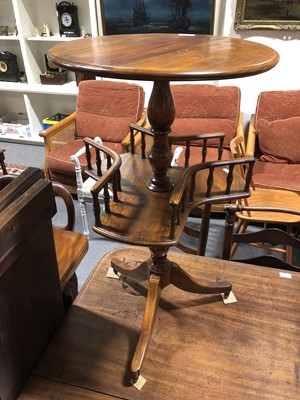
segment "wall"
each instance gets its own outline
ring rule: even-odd
[[[255,112],[256,101],[258,95],[261,91],[272,90],[300,89],[300,78],[299,74],[300,68],[300,59],[299,55],[300,51],[300,31],[253,30],[243,31],[233,31],[236,4],[236,0],[217,0],[216,5],[216,13],[217,25],[215,28],[215,34],[227,36],[238,37],[258,42],[270,46],[280,54],[280,60],[276,67],[265,73],[256,76],[220,82],[219,84],[224,85],[233,84],[239,86],[242,92],[242,100],[241,109],[245,114],[245,123],[249,120],[251,113]]]
[[[234,31],[234,21],[236,4],[236,0],[216,0],[215,25],[215,34],[225,36],[238,37],[258,42],[269,46],[276,50],[280,56],[280,61],[275,68],[265,73],[251,77],[232,80],[221,81],[216,83],[220,85],[236,85],[240,87],[242,92],[242,98],[241,109],[244,113],[245,127],[250,119],[251,114],[255,112],[256,103],[258,95],[261,91],[270,90],[293,89],[300,89],[300,79],[299,75],[300,67],[300,59],[299,55],[300,51],[300,32],[265,30]],[[152,87],[152,83],[146,82],[138,82],[145,88],[146,94],[146,101],[148,101]]]

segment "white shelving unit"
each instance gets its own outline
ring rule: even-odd
[[[58,112],[74,112],[76,104],[77,88],[74,74],[68,71],[68,82],[62,85],[45,85],[40,83],[40,75],[46,71],[45,55],[52,46],[59,42],[72,40],[76,39],[60,37],[58,21],[56,13],[56,4],[60,0],[49,0],[45,1],[35,0],[0,0],[1,11],[0,16],[0,25],[8,26],[9,36],[0,36],[0,51],[9,51],[17,56],[19,71],[24,71],[28,82],[10,82],[0,81],[0,116],[12,113],[25,113],[29,121],[32,136],[25,138],[20,138],[16,135],[0,135],[0,141],[25,141],[38,144],[43,142],[38,134],[42,129],[42,120]],[[74,4],[78,6],[78,13],[79,25],[85,33],[89,33],[93,36],[98,36],[98,30],[96,6],[95,0],[73,0]],[[42,32],[44,23],[48,24],[51,33],[50,37],[35,36],[35,28]],[[17,26],[17,36],[14,30]]]

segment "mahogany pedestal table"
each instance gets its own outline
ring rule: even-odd
[[[148,157],[152,170],[151,174],[145,173],[144,180],[136,178],[137,171],[133,169],[130,199],[140,205],[133,214],[119,207],[118,212],[105,215],[102,227],[95,230],[107,237],[127,243],[150,247],[151,258],[135,269],[119,260],[112,261],[115,270],[133,278],[142,279],[148,271],[149,286],[145,313],[139,340],[131,365],[132,377],[137,381],[154,325],[161,290],[171,283],[184,290],[197,293],[229,293],[232,285],[228,282],[219,282],[209,283],[194,279],[186,273],[175,263],[170,262],[167,257],[168,249],[179,240],[182,229],[178,229],[177,234],[173,240],[169,240],[169,231],[166,227],[169,213],[169,202],[174,185],[179,178],[179,172],[168,173],[172,155],[168,142],[168,135],[175,117],[175,108],[169,81],[201,81],[227,79],[250,76],[267,71],[275,66],[279,60],[278,54],[272,49],[264,45],[240,39],[206,35],[150,34],[138,34],[136,35],[121,35],[87,38],[58,44],[50,49],[48,56],[49,60],[59,66],[74,72],[79,76],[96,76],[120,79],[154,81],[153,87],[148,106],[148,116],[153,132],[153,144]],[[141,210],[148,208],[148,212],[140,214]]]

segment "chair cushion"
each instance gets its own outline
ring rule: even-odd
[[[254,167],[253,172],[253,180],[256,187],[272,188],[277,189],[288,190],[293,191],[300,194],[300,169],[298,164],[281,164],[279,168],[277,163],[268,162],[264,162],[257,160]]]
[[[144,99],[145,95],[142,87],[136,84],[124,82],[95,80],[87,80],[80,83],[77,101],[76,116],[76,138],[88,137],[93,138],[97,136],[101,137],[102,141],[111,142],[121,142],[129,132],[129,127],[130,123],[135,123],[142,115],[144,108]]]
[[[240,113],[240,89],[235,86],[221,86],[197,84],[173,84],[172,90],[175,103],[176,115],[175,120],[172,126],[172,135],[184,135],[210,133],[214,133],[221,132],[227,134],[223,145],[229,146],[231,139],[235,136]],[[218,145],[219,141],[214,142],[212,140],[209,145]]]
[[[84,146],[84,143],[82,139],[78,139],[69,142],[66,144],[54,150],[47,156],[49,175],[51,180],[55,180],[67,185],[76,186],[76,182],[75,169],[74,162],[70,160],[70,156],[74,154]],[[103,145],[108,147],[120,154],[122,153],[122,147],[120,143],[115,143],[107,142],[103,141]],[[83,171],[86,167],[87,169],[87,164],[85,154],[78,157]],[[96,163],[95,162],[95,154],[92,150],[91,154],[92,156],[92,164]],[[88,177],[83,173],[83,178],[84,180]]]
[[[268,121],[272,121],[277,120],[286,119],[297,116],[300,116],[300,90],[286,90],[282,91],[268,91],[260,93],[257,103],[255,117],[255,127],[257,130],[259,120],[264,119]]]
[[[300,116],[286,119],[274,121],[270,122],[264,119],[259,119],[257,126],[257,133],[259,137],[259,144],[262,155],[259,160],[264,161],[278,163],[300,163]]]

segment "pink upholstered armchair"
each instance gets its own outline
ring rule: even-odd
[[[255,155],[256,161],[253,173],[253,182],[256,187],[290,190],[300,194],[300,90],[288,90],[284,91],[273,91],[263,92],[259,95],[255,115],[252,115],[249,129],[246,153]]]
[[[76,178],[74,164],[69,158],[84,146],[83,138],[87,137],[91,138],[100,137],[103,144],[119,154],[130,151],[130,143],[129,124],[134,123],[141,126],[145,123],[146,117],[144,110],[144,100],[145,96],[143,88],[136,84],[124,82],[96,80],[89,80],[80,82],[77,101],[76,112],[39,134],[44,138],[45,148],[45,172],[48,178],[62,183],[72,192],[76,193]],[[87,164],[84,153],[79,159],[82,169],[86,169]]]
[[[243,120],[243,116],[240,110],[240,103],[241,93],[239,88],[235,86],[219,86],[208,84],[172,84],[172,91],[175,104],[176,115],[172,128],[172,132],[169,136],[198,135],[212,133],[221,133],[225,134],[223,155],[222,159],[228,159],[232,158],[230,151],[230,142],[233,137],[240,135],[244,137]],[[218,159],[218,149],[220,141],[217,139],[208,141],[208,151],[206,157],[206,161],[213,161]],[[201,149],[198,141],[198,146],[191,147],[190,165],[201,162]],[[184,157],[179,158],[179,165],[183,165],[184,161]],[[173,144],[172,149],[174,153],[175,147]]]

